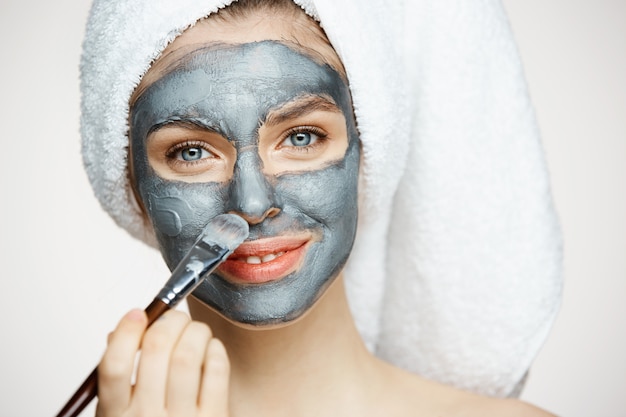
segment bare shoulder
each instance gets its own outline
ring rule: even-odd
[[[502,416],[513,417],[555,417],[555,415],[537,407],[519,400],[513,399],[499,399],[484,397],[477,397],[476,399],[469,401],[465,404],[459,404],[458,413],[451,414],[454,416],[463,417],[487,417],[491,416],[496,417]]]
[[[441,398],[447,398],[447,400],[441,402],[442,407],[440,414],[451,417],[500,417],[504,416],[509,417],[557,417],[552,414],[542,409],[520,400],[514,399],[493,398],[470,393],[453,388],[444,386],[439,386]]]
[[[532,405],[516,399],[506,399],[486,397],[427,380],[418,376],[401,371],[396,370],[387,387],[392,389],[393,394],[387,398],[395,397],[392,404],[387,404],[387,411],[394,411],[386,415],[401,416],[410,416],[433,415],[444,417],[556,417],[552,414]]]

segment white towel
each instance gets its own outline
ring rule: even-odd
[[[499,1],[482,0],[395,0],[295,0],[322,25],[347,70],[364,153],[358,236],[345,272],[349,298],[357,325],[370,350],[388,361],[429,378],[480,393],[499,396],[516,395],[531,362],[544,341],[558,310],[561,288],[561,239],[537,128],[511,31]],[[126,176],[128,98],[151,63],[177,35],[231,0],[96,0],[89,17],[81,66],[83,156],[90,181],[104,209],[128,232],[154,246],[153,230],[145,229]]]

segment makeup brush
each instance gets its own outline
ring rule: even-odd
[[[207,224],[191,249],[174,270],[170,278],[151,303],[145,309],[148,319],[148,327],[166,311],[172,308],[189,294],[223,261],[243,242],[248,235],[248,224],[242,218],[232,214],[223,214],[215,217]],[[97,394],[97,366],[57,415],[57,417],[76,417],[89,403]]]

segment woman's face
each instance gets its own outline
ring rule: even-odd
[[[171,270],[178,264],[208,221],[218,214],[235,212],[250,223],[250,237],[194,292],[195,296],[230,320],[255,325],[275,324],[296,319],[309,309],[340,272],[349,255],[356,231],[357,213],[357,189],[360,149],[348,86],[340,74],[321,58],[329,51],[310,50],[289,41],[281,33],[235,44],[223,42],[230,38],[222,32],[209,31],[199,44],[196,32],[186,44],[184,34],[178,39],[173,52],[165,55],[156,75],[149,74],[150,82],[131,106],[130,123],[132,165],[136,188],[155,230],[164,257]]]

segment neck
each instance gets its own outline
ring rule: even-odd
[[[231,402],[234,408],[238,407],[255,408],[255,415],[262,415],[264,409],[269,414],[278,416],[283,412],[288,415],[307,415],[303,410],[320,411],[320,401],[346,401],[350,396],[345,392],[356,392],[368,378],[373,369],[370,365],[377,363],[367,351],[356,329],[348,305],[342,280],[340,276],[305,316],[290,324],[278,328],[262,329],[253,329],[242,327],[225,320],[194,298],[189,298],[189,308],[193,319],[208,323],[214,334],[225,344],[231,363]],[[334,398],[332,392],[342,392],[341,398]],[[338,404],[328,405],[334,409],[334,415],[337,411]],[[237,410],[233,408],[232,415],[238,415]],[[292,408],[285,407],[287,402]]]

